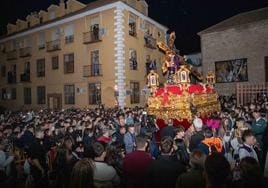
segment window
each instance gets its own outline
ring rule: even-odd
[[[89,91],[88,89],[89,97],[89,103],[90,105],[94,105],[101,104],[101,84],[99,83],[89,83]]]
[[[45,75],[45,59],[38,59],[37,62],[37,77],[44,77]]]
[[[22,43],[20,41],[16,40],[14,40],[13,43],[14,50],[18,49],[22,48],[20,47]]]
[[[16,100],[16,88],[12,88],[14,89],[11,89],[11,98],[12,100]]]
[[[74,41],[74,25],[70,24],[72,25],[67,25],[64,30],[65,38],[65,42],[66,44],[71,43]]]
[[[46,102],[46,90],[45,86],[38,86],[37,89],[37,104],[45,104]]]
[[[39,19],[40,23],[43,23],[43,17],[40,17]]]
[[[52,37],[52,41],[59,40],[61,35],[61,29],[60,28],[56,28],[53,30]]]
[[[31,26],[30,22],[28,20],[27,24],[28,28]]]
[[[2,100],[6,100],[7,98],[7,93],[5,88],[2,88],[1,92],[1,96]]]
[[[65,85],[64,88],[64,94],[65,104],[75,104],[75,86],[73,85]]]
[[[2,66],[1,69],[1,76],[4,77],[6,76],[6,66]]]
[[[92,51],[91,54],[91,76],[99,76],[101,74],[100,70],[99,55],[99,50],[94,50],[96,51]]]
[[[30,62],[26,62],[25,64],[24,62],[24,73],[26,73],[30,74]]]
[[[136,50],[132,49],[129,49],[129,64],[130,70],[137,70],[138,66],[137,61],[137,55]]]
[[[49,16],[50,20],[55,19],[56,15],[55,11],[52,11]]]
[[[136,17],[134,15],[130,14],[129,17],[129,35],[135,37],[136,37]]]
[[[45,32],[41,32],[40,34],[39,32],[39,37],[38,41],[39,39],[38,44],[38,48],[40,49],[44,49],[45,47]]]
[[[51,62],[52,60],[52,69],[54,69],[54,70],[59,68],[59,57],[58,56],[54,56],[54,58],[53,56]]]
[[[74,53],[70,53],[72,54],[64,54],[64,73],[74,73]]]
[[[130,83],[131,93],[131,104],[135,104],[140,102],[140,95],[139,86],[139,82],[132,82]]]
[[[31,104],[31,88],[24,88],[24,104]]]

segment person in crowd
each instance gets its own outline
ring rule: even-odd
[[[135,149],[136,145],[136,141],[135,128],[133,124],[129,125],[128,126],[128,131],[124,136],[124,140],[125,150],[127,154],[133,152]]]
[[[182,174],[178,176],[176,184],[176,188],[197,188],[195,187],[202,188],[206,188],[206,183],[204,175],[204,164],[206,159],[206,155],[202,152],[199,150],[194,150],[190,155],[190,167],[191,167],[189,171]]]
[[[87,128],[89,127],[85,128],[83,135],[82,141],[84,146],[89,147],[93,144],[96,139],[94,132],[94,129],[92,128],[92,124],[90,128]]]
[[[35,137],[34,141],[31,144],[29,148],[28,159],[30,162],[30,174],[33,179],[33,186],[37,188],[44,188],[48,187],[48,182],[47,175],[48,165],[46,159],[46,151],[44,146],[43,145],[44,131],[39,128],[38,127],[35,131]]]
[[[252,131],[255,135],[258,143],[262,146],[262,140],[265,130],[266,126],[266,122],[264,118],[262,118],[259,110],[255,110],[254,109],[253,114],[254,119],[251,126]]]
[[[102,142],[95,142],[93,145],[94,153],[95,151],[94,166],[95,166],[94,171],[94,186],[97,188],[107,188],[116,187],[120,185],[120,179],[115,169],[105,161],[105,159],[107,156],[106,144]]]
[[[203,129],[202,131],[203,125],[203,123],[201,119],[199,118],[195,118],[193,121],[193,123],[195,131],[193,134],[190,139],[189,146],[189,150],[192,151],[195,149],[197,149],[202,140],[204,140],[205,139]]]
[[[77,152],[76,154],[74,150],[75,144],[74,146],[75,142],[72,137],[67,136],[67,137],[64,138],[63,143],[63,147],[69,151],[72,155],[72,160],[74,164],[77,160],[80,160],[79,155],[78,157]]]
[[[185,144],[187,147],[188,148],[189,148],[190,140],[195,131],[195,129],[193,123],[192,123],[189,128],[185,131],[185,135],[184,138]]]
[[[126,133],[126,127],[124,126],[120,126],[118,130],[112,135],[112,137],[117,144],[122,146],[123,148],[125,147],[124,140],[124,136]]]
[[[34,140],[34,129],[33,125],[28,125],[26,128],[26,129],[20,138],[20,141],[23,148],[29,148],[29,146]]]
[[[249,128],[246,127],[245,120],[244,118],[238,118],[236,122],[236,126],[233,132],[232,133],[231,137],[230,144],[233,150],[233,157],[235,160],[238,159],[239,155],[239,148],[243,145],[242,136],[243,132]]]
[[[51,179],[54,180],[54,187],[64,188],[68,188],[70,182],[69,182],[73,166],[74,166],[74,164],[72,160],[72,153],[69,152],[71,151],[65,148],[58,148],[57,152],[56,157],[53,163],[53,171],[50,175]]]
[[[128,153],[125,157],[123,161],[123,172],[126,178],[127,184],[127,188],[136,188],[143,187],[145,180],[145,172],[148,166],[149,166],[153,159],[151,157],[146,151],[147,145],[148,147],[147,139],[140,136],[136,138],[136,143],[137,147],[135,151]]]
[[[207,157],[205,161],[205,172],[206,184],[206,188],[225,188],[230,187],[231,181],[231,167],[229,163],[225,157],[222,154],[218,153],[213,153]]]
[[[69,188],[89,188],[94,187],[94,182],[93,178],[94,170],[94,165],[92,161],[88,159],[82,159],[75,164],[72,171],[70,180],[70,184]]]
[[[107,146],[106,152],[106,156],[105,161],[108,165],[112,166],[116,171],[118,175],[120,178],[120,187],[124,187],[125,185],[123,170],[123,160],[125,156],[124,149],[120,144],[119,146],[117,142],[113,142]]]
[[[241,160],[246,157],[251,157],[258,161],[258,157],[256,152],[254,148],[254,146],[256,143],[256,138],[254,134],[251,130],[245,130],[242,135],[242,138],[243,144],[239,149],[239,159]]]
[[[174,188],[176,183],[177,176],[182,173],[186,171],[185,167],[180,161],[176,160],[176,159],[173,154],[174,153],[173,140],[171,137],[165,137],[161,139],[160,148],[161,152],[160,156],[158,156],[157,160],[154,160],[148,167],[146,176],[145,181],[145,187],[152,188],[150,187],[169,188]]]
[[[98,140],[96,141],[103,142],[106,144],[109,144],[111,140],[110,133],[109,129],[107,128],[103,128],[101,131],[102,133],[100,137],[96,139]]]
[[[128,111],[127,114],[126,123],[127,127],[129,125],[134,125],[134,120],[133,116],[132,111]]]
[[[222,144],[222,140],[220,138],[213,136],[213,132],[210,128],[206,128],[204,132],[205,139],[201,141],[200,145],[197,147],[201,150],[207,155],[214,153],[219,153],[223,154],[224,149]]]
[[[188,154],[187,148],[184,141],[185,133],[185,128],[182,126],[177,126],[179,127],[175,128],[175,136],[174,141],[176,148],[175,147],[176,153],[176,154],[178,158],[183,164],[187,166],[189,162],[189,152]]]
[[[266,178],[264,178],[262,169],[258,162],[254,158],[250,157],[246,157],[242,159],[239,165],[240,179],[236,181],[234,181],[232,187],[243,188],[253,188],[251,187],[258,188],[263,188],[267,186],[267,182],[268,183]]]
[[[12,148],[7,148],[6,147],[3,139],[0,139],[0,170],[3,174],[7,174],[6,172],[7,168],[14,160],[14,155],[12,151]],[[6,149],[10,150],[8,151],[6,151]],[[7,152],[9,153],[6,153]]]
[[[167,126],[162,129],[160,133],[160,135],[161,139],[167,136],[172,137],[170,138],[174,138],[175,137],[175,133],[173,123],[173,119],[168,119],[168,121]]]

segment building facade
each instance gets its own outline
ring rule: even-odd
[[[239,14],[221,22],[199,33],[201,38],[202,64],[203,73],[207,73],[208,70],[215,71],[217,80],[216,87],[220,94],[228,95],[236,92],[236,83],[249,83],[253,84],[258,83],[268,82],[268,7]]]
[[[123,107],[140,106],[145,104],[145,97],[142,92],[146,84],[146,73],[150,67],[156,67],[158,72],[161,72],[161,61],[163,54],[157,49],[156,40],[164,41],[167,28],[148,17],[148,6],[145,1],[129,0],[99,0],[86,5],[74,0],[65,1],[60,1],[59,5],[52,5],[45,11],[36,12],[26,17],[26,21],[17,19],[16,24],[7,24],[7,35],[0,38],[1,92],[1,106],[12,109],[47,108],[93,107],[99,104],[103,104],[107,107],[111,107],[117,104]]]

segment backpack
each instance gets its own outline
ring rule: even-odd
[[[238,153],[234,155],[234,159],[237,161],[241,160],[240,159],[239,152],[240,149],[245,149],[248,153],[252,153],[253,152],[251,148],[248,147],[243,144],[240,148],[239,146]]]

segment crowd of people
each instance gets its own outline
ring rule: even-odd
[[[124,187],[131,188],[153,187],[178,188],[215,188],[234,187],[245,188],[249,187],[260,188],[267,186],[268,170],[268,158],[267,154],[268,144],[268,126],[266,126],[268,110],[268,102],[266,97],[262,96],[250,104],[242,106],[237,106],[235,97],[231,96],[219,97],[222,105],[222,111],[213,113],[207,117],[203,117],[196,113],[190,127],[186,129],[182,125],[174,126],[173,120],[169,119],[166,126],[160,129],[155,118],[146,114],[146,108],[121,108],[105,109],[102,105],[94,109],[72,109],[56,111],[47,110],[18,112],[5,111],[0,117],[0,187],[52,188],[56,187],[69,188],[118,188]]]

